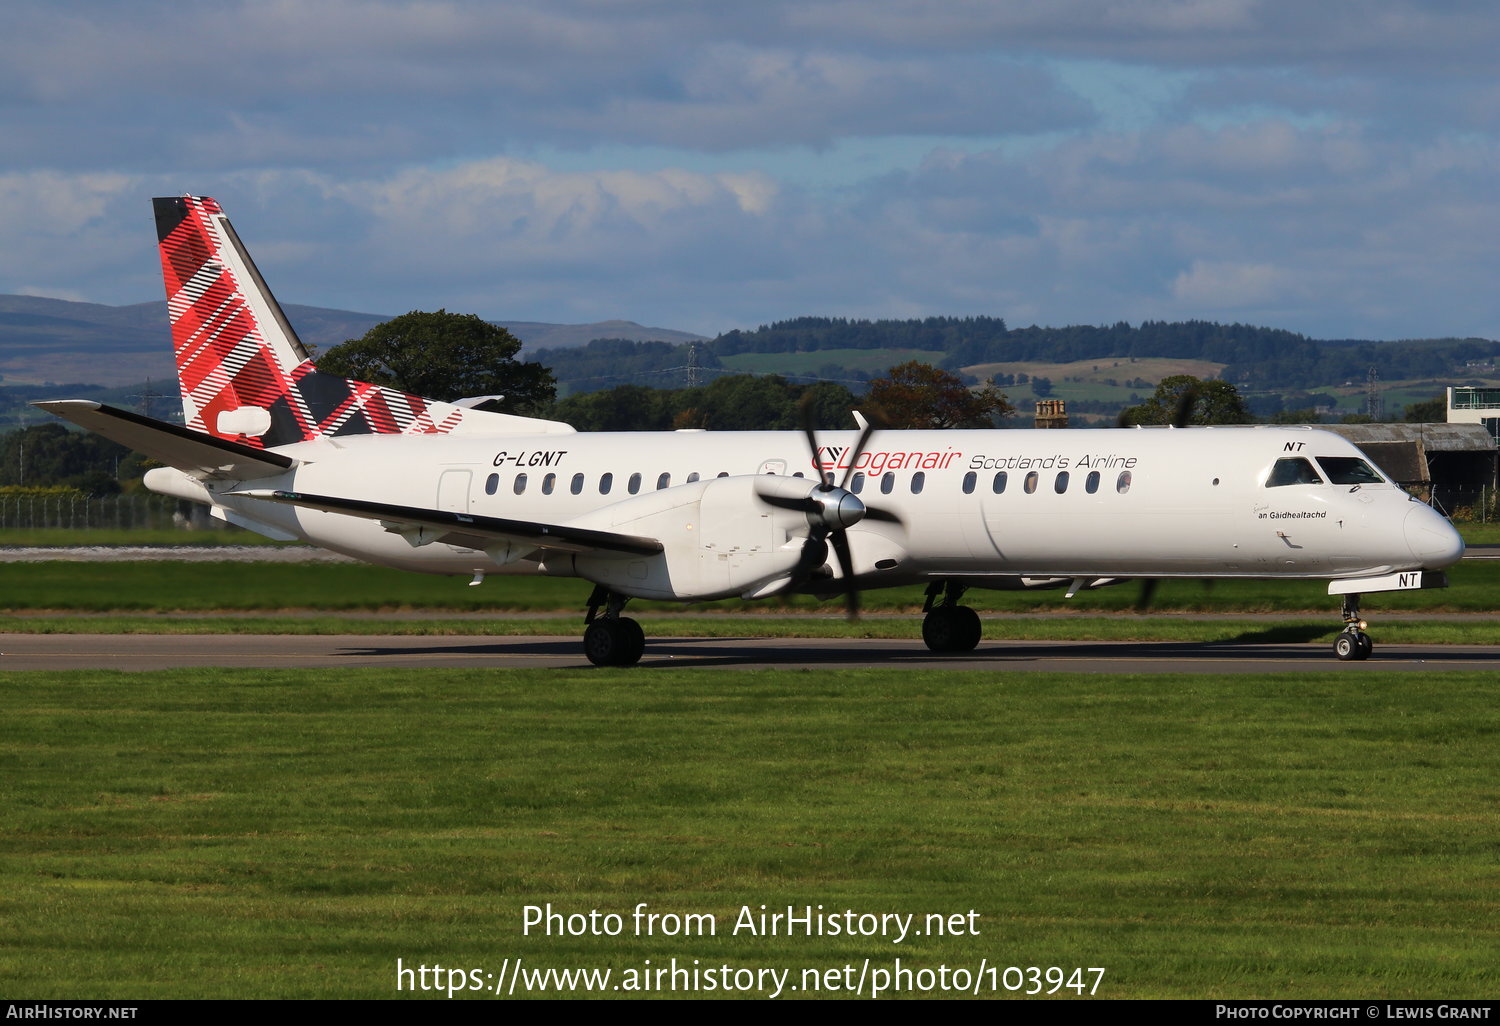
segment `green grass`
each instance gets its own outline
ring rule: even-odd
[[[1455,523],[1467,545],[1500,545],[1500,524],[1492,520],[1484,523],[1468,522]]]
[[[467,577],[435,577],[358,564],[193,563],[165,561],[129,563],[80,563],[58,562],[0,564],[0,611],[172,611],[316,609],[321,610],[448,610],[468,612],[582,610],[591,587],[573,579],[491,576],[479,587],[467,587]],[[1187,581],[1163,581],[1153,598],[1153,611],[1262,612],[1311,611],[1332,617],[1339,603],[1327,595],[1326,583],[1314,581]],[[1450,571],[1452,587],[1441,590],[1373,594],[1365,600],[1369,612],[1423,610],[1482,612],[1494,610],[1500,593],[1500,562],[1469,562]],[[1129,611],[1142,595],[1139,585],[1127,584],[1066,597],[1062,590],[1015,592],[971,590],[963,600],[979,610],[1022,614],[1038,611]],[[822,603],[809,597],[748,603],[722,602],[685,607],[690,610],[775,612],[784,609],[837,611],[838,602]],[[866,592],[861,601],[870,610],[920,610],[923,589],[912,587]],[[631,602],[630,610],[684,611],[683,604]]]
[[[0,979],[26,998],[395,997],[395,962],[496,971],[505,957],[536,967],[628,968],[669,962],[827,970],[872,959],[874,966],[1104,966],[1101,997],[1290,998],[1488,998],[1497,987],[1494,746],[1500,719],[1492,674],[1255,676],[1084,677],[907,672],[480,672],[195,670],[152,674],[8,674],[0,686]],[[740,908],[765,904],[863,912],[977,913],[978,936],[877,939],[730,935]],[[654,911],[713,915],[718,935],[705,938],[524,936],[524,906],[627,915],[641,901]]]

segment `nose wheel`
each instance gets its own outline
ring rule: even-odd
[[[1368,624],[1360,615],[1358,607],[1359,594],[1345,595],[1342,611],[1344,627],[1334,642],[1334,652],[1339,661],[1362,661],[1368,658],[1373,650],[1373,642],[1364,629]]]

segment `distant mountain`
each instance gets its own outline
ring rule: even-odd
[[[85,383],[109,386],[135,385],[144,381],[176,382],[165,300],[118,307],[20,295],[0,295],[0,385],[44,383]],[[495,321],[521,339],[526,349],[578,347],[597,337],[680,343],[702,338],[685,332],[645,327],[630,321],[613,320],[592,324],[570,325],[520,321]],[[285,313],[304,342],[321,350],[362,334],[391,316],[287,304]]]

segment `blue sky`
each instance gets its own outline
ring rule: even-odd
[[[263,2],[20,2],[0,14],[0,291],[122,304],[161,297],[149,197],[187,191],[219,198],[282,301],[391,313],[444,307],[497,319],[575,322],[619,318],[710,334],[806,314],[873,318],[989,314],[1019,325],[1199,318],[1282,327],[1320,337],[1500,336],[1500,75],[1500,7],[1487,0],[797,0],[734,4],[680,0],[267,0]]]

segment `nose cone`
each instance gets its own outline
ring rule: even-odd
[[[867,511],[862,501],[856,496],[842,489],[834,489],[835,495],[831,497],[832,501],[825,500],[823,519],[829,528],[840,529],[847,529],[862,520]]]
[[[1428,569],[1438,569],[1456,562],[1461,558],[1465,548],[1464,542],[1458,532],[1446,518],[1424,504],[1414,503],[1404,522],[1405,539],[1414,556]]]

